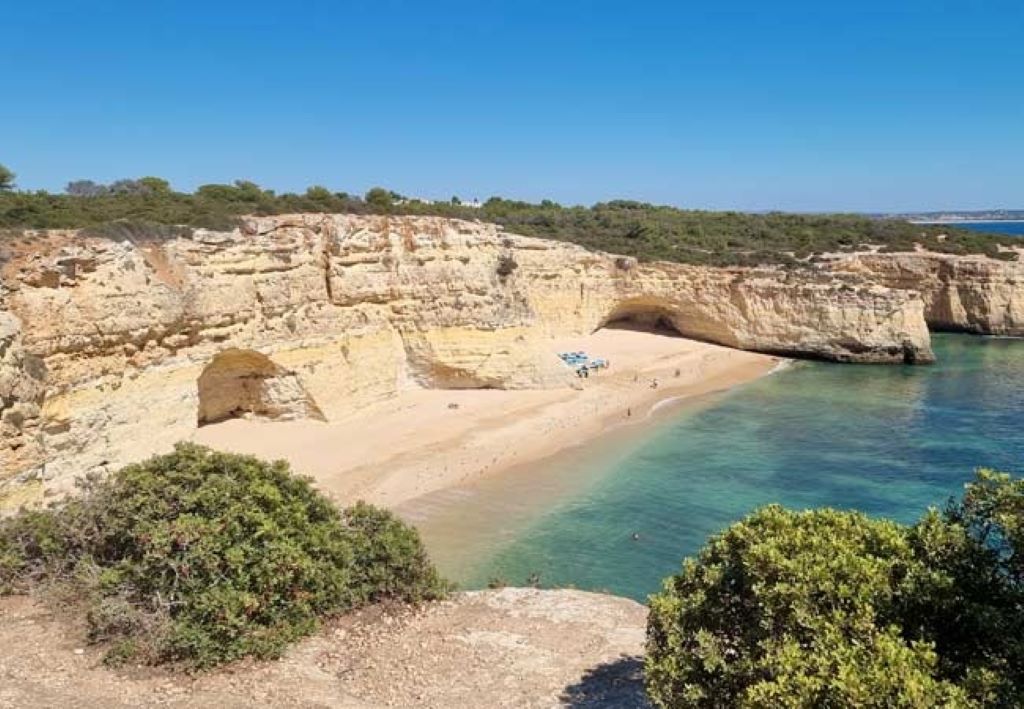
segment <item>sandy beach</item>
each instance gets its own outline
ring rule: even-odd
[[[580,389],[528,390],[411,390],[343,419],[326,423],[311,421],[275,422],[232,420],[199,429],[193,440],[216,448],[289,461],[295,471],[312,476],[322,489],[343,504],[359,499],[392,508],[427,494],[500,473],[594,439],[612,427],[642,423],[660,403],[725,389],[769,373],[780,358],[724,348],[678,337],[642,331],[606,328],[588,336],[551,341],[552,353],[581,350],[609,361],[611,366],[579,381]]]

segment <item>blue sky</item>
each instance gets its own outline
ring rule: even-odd
[[[1024,4],[1020,0],[845,2],[623,2],[583,1],[371,2],[61,2],[7,2],[0,17],[0,161],[15,171],[22,189],[61,189],[69,179],[110,180],[152,174],[168,178],[180,189],[243,178],[283,192],[317,184],[358,193],[377,183],[421,197],[510,197],[586,204],[615,197],[713,209],[864,210],[1024,207]]]

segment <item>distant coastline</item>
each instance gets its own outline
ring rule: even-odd
[[[945,219],[906,219],[912,224],[984,224],[997,221],[1013,224],[1024,224],[1024,217],[1011,217],[999,219],[983,219],[979,217],[962,218],[950,217]]]
[[[915,224],[944,225],[990,223],[1019,223],[1024,224],[1024,218],[1015,217],[1013,218],[958,218],[936,219],[908,219],[909,222]]]
[[[967,210],[957,210],[953,209],[945,210],[895,212],[887,213],[879,213],[870,215],[877,218],[905,220],[917,224],[945,224],[968,223],[1001,222],[1024,222],[1024,209],[999,208],[997,209]]]
[[[960,218],[947,217],[947,218],[933,218],[909,222],[931,230],[942,229],[946,227],[951,229],[967,230],[979,233],[997,235],[1004,235],[1020,240],[1024,235],[1024,218],[1019,217],[999,219]]]

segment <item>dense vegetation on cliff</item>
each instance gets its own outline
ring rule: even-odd
[[[143,663],[176,662],[200,668],[245,656],[270,657],[278,655],[290,641],[312,632],[321,618],[378,601],[415,602],[443,597],[448,589],[429,562],[416,532],[386,512],[361,504],[341,511],[281,462],[271,464],[249,457],[219,453],[184,443],[173,452],[123,469],[105,480],[86,480],[82,494],[52,509],[24,512],[0,523],[0,593],[43,590],[56,605],[85,615],[91,640],[109,644],[108,661]]]
[[[149,177],[103,185],[83,180],[70,183],[65,194],[0,190],[0,229],[88,228],[117,237],[127,231],[116,222],[131,222],[133,230],[161,231],[161,226],[178,225],[224,229],[230,227],[240,215],[315,212],[434,215],[495,222],[516,233],[577,243],[590,248],[635,256],[643,260],[665,260],[709,264],[795,263],[815,254],[860,248],[865,244],[879,245],[888,250],[910,250],[918,242],[934,250],[952,253],[982,253],[1001,258],[1015,258],[999,251],[999,243],[1012,244],[1014,239],[947,227],[916,225],[904,221],[849,215],[758,214],[688,210],[623,200],[569,208],[546,200],[537,205],[494,197],[476,208],[462,204],[456,199],[442,203],[411,200],[379,187],[371,190],[362,198],[313,186],[303,194],[276,194],[250,182],[202,185],[193,193],[174,192],[165,180]]]
[[[913,527],[830,509],[794,512],[774,506],[760,510],[711,539],[695,559],[687,559],[680,574],[666,580],[663,591],[651,598],[645,680],[652,700],[660,707],[807,706],[1014,707],[1024,695],[1024,481],[982,470],[963,498],[941,514],[931,510]]]

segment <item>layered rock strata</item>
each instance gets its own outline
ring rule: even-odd
[[[407,388],[520,388],[573,386],[571,373],[552,352],[551,337],[587,333],[621,318],[658,319],[687,336],[744,349],[853,362],[926,362],[932,359],[926,320],[963,322],[980,331],[1017,332],[1021,322],[1019,270],[985,280],[987,262],[951,261],[940,267],[912,255],[865,257],[810,270],[716,268],[667,263],[642,263],[565,244],[507,234],[494,225],[437,218],[304,214],[249,219],[231,233],[200,230],[172,238],[103,239],[72,232],[37,233],[9,245],[0,263],[0,498],[9,504],[90,471],[110,469],[168,447],[203,424],[234,416],[335,419]]]
[[[937,330],[1011,336],[1024,336],[1024,262],[997,260],[983,256],[960,256],[922,252],[889,254],[857,254],[837,259],[832,266],[834,271],[856,273],[890,288],[909,291],[921,296],[925,306],[925,317],[930,329]]]

